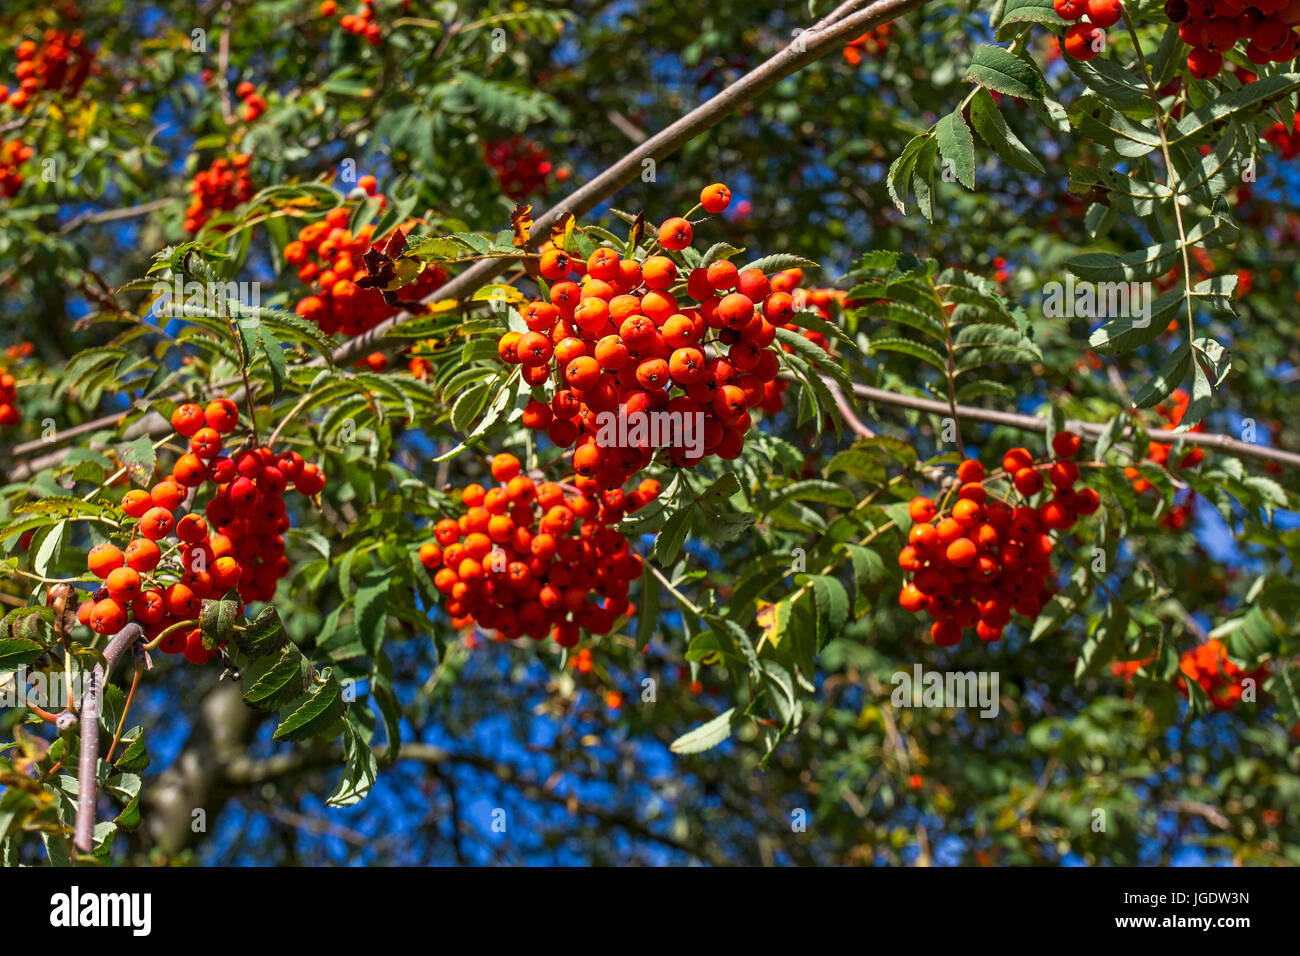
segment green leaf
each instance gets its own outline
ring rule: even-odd
[[[374,655],[381,644],[386,627],[387,604],[389,587],[392,580],[391,570],[386,568],[376,568],[367,574],[360,583],[355,600],[357,629],[361,640],[368,654]]]
[[[309,693],[284,706],[289,715],[282,719],[273,736],[277,740],[299,741],[315,736],[331,736],[336,730],[345,709],[341,686],[332,669],[327,667],[321,672]]]
[[[141,772],[149,766],[149,758],[146,750],[144,733],[142,728],[138,728],[134,735],[129,734],[122,740],[127,746],[114,762],[113,766],[120,771],[126,771]]]
[[[1041,175],[1046,171],[1040,162],[1008,127],[992,96],[987,89],[982,87],[975,92],[970,108],[970,121],[975,130],[989,147],[1004,161],[1013,167],[1035,175]]]
[[[1041,75],[1033,64],[1000,47],[989,45],[982,45],[976,48],[971,64],[965,76],[966,80],[1006,95],[1028,100],[1040,100],[1046,95],[1046,87]]]
[[[1191,111],[1174,125],[1167,135],[1171,146],[1186,142],[1195,143],[1207,140],[1219,134],[1228,119],[1239,117],[1244,119],[1264,114],[1273,106],[1300,88],[1300,74],[1285,73],[1271,76],[1264,76]]]
[[[253,708],[266,711],[275,710],[283,703],[302,694],[307,663],[300,650],[294,644],[287,645],[278,657],[265,657],[253,662],[243,675],[244,701]]]
[[[1093,457],[1095,461],[1103,461],[1106,455],[1120,434],[1122,434],[1128,422],[1127,416],[1120,414],[1110,420],[1096,440]]]
[[[234,634],[234,627],[241,605],[238,601],[212,600],[203,602],[200,614],[200,624],[204,648],[211,650],[228,643]]]
[[[1140,408],[1152,407],[1165,400],[1186,377],[1191,365],[1191,351],[1187,343],[1182,343],[1162,364],[1156,375],[1141,388],[1133,400],[1134,406]]]
[[[727,739],[731,733],[731,723],[735,710],[731,708],[711,720],[697,727],[676,739],[670,746],[670,752],[681,754],[693,754],[703,752],[717,746]]]
[[[856,596],[854,606],[854,616],[861,616],[869,610],[886,572],[884,561],[876,551],[854,544],[844,544],[843,548],[851,558]]]
[[[1164,334],[1170,323],[1178,314],[1185,299],[1184,293],[1180,289],[1165,294],[1155,301],[1154,305],[1148,303],[1147,315],[1134,314],[1136,310],[1128,309],[1129,314],[1117,315],[1092,332],[1089,338],[1089,345],[1100,354],[1108,355],[1131,351],[1154,341]]]
[[[378,767],[374,752],[349,721],[345,723],[345,731],[343,735],[344,767],[338,782],[326,801],[326,806],[343,807],[354,805],[366,797],[377,779]]]
[[[0,640],[0,669],[10,670],[34,662],[46,649],[40,644],[34,641],[22,638],[7,638]]]
[[[929,364],[945,374],[947,373],[947,363],[943,355],[933,348],[913,340],[890,336],[874,338],[870,340],[868,354],[872,354],[878,351],[890,351],[902,353],[921,360]]]
[[[1065,26],[1065,21],[1056,13],[1052,0],[1007,0],[1001,19],[997,27],[997,40],[1003,40],[1010,36],[1017,29],[1021,29],[1020,24],[1035,23],[1056,27]]]
[[[835,578],[825,575],[812,576],[812,582],[816,611],[816,633],[818,650],[822,649],[831,639],[841,634],[847,621],[849,606],[848,597],[842,584]]]
[[[675,563],[688,531],[691,517],[691,507],[685,507],[670,516],[656,537],[653,547],[653,557],[660,564],[666,567]]]
[[[958,181],[969,189],[975,189],[974,171],[975,167],[974,140],[970,130],[960,112],[954,111],[940,120],[935,129],[939,151],[947,167],[952,170]]]
[[[642,650],[647,644],[659,623],[660,593],[659,581],[647,563],[644,568],[641,583],[641,592],[637,614],[636,642],[638,651]]]
[[[245,655],[254,660],[265,656],[280,648],[288,638],[276,608],[268,604],[258,615],[256,619],[244,626],[244,630],[235,632],[236,644]]]

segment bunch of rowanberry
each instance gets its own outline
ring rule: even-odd
[[[356,14],[345,14],[339,18],[339,26],[346,31],[364,38],[372,46],[376,46],[382,41],[382,27],[375,17],[374,0],[363,0]],[[318,9],[319,14],[326,18],[331,18],[338,12],[338,3],[334,0],[323,0]],[[410,0],[402,0],[402,9],[406,9],[409,5]]]
[[[1194,76],[1203,79],[1215,76],[1222,70],[1224,54],[1244,41],[1244,54],[1252,63],[1288,62],[1300,52],[1300,36],[1295,28],[1300,24],[1300,0],[1167,0],[1164,9],[1170,21],[1179,24],[1179,38],[1192,49],[1187,59],[1189,69]]]
[[[4,367],[0,367],[0,427],[14,427],[21,423],[22,418],[17,403],[16,379]]]
[[[1123,15],[1121,0],[1054,0],[1054,9],[1061,18],[1068,21],[1078,21],[1068,28],[1065,37],[1060,43],[1062,51],[1075,59],[1082,61],[1091,60],[1104,49],[1106,29],[1119,22]]]
[[[209,168],[196,174],[190,188],[194,198],[186,211],[183,226],[186,232],[197,233],[216,212],[233,209],[251,198],[254,192],[249,172],[250,157],[246,154],[236,154],[229,158],[216,158]]]
[[[446,282],[448,275],[440,265],[426,265],[415,280],[395,291],[399,305],[388,305],[379,289],[361,287],[356,284],[368,275],[362,258],[370,248],[382,249],[390,234],[375,237],[373,224],[365,224],[354,234],[348,227],[351,209],[341,206],[329,211],[323,220],[306,225],[300,231],[297,239],[285,246],[283,253],[286,263],[297,266],[298,279],[313,286],[313,291],[299,300],[294,309],[298,315],[317,324],[325,333],[352,336],[365,332],[406,308],[412,308]],[[362,176],[357,185],[369,195],[375,195],[374,176]],[[405,232],[414,224],[408,222],[396,228]]]
[[[545,192],[548,178],[553,170],[548,151],[541,145],[520,135],[504,140],[488,142],[484,147],[485,160],[495,175],[503,194],[512,199],[519,200],[531,195]]]
[[[1169,459],[1172,445],[1153,441],[1149,445],[1145,458],[1171,471],[1179,469],[1196,467],[1204,460],[1204,451],[1199,447],[1194,447],[1187,451],[1179,461],[1170,466]],[[1154,411],[1172,428],[1176,428],[1182,420],[1190,402],[1190,397],[1186,391],[1180,388],[1171,395],[1171,404],[1160,404]],[[1133,466],[1125,468],[1125,477],[1128,478],[1135,492],[1141,493],[1150,489],[1152,484]],[[1192,432],[1204,431],[1204,423],[1200,423],[1188,430]]]
[[[856,66],[860,64],[864,56],[877,56],[885,52],[889,45],[893,26],[889,23],[884,23],[848,42],[842,53],[843,59],[851,65]]]
[[[1277,121],[1267,130],[1261,134],[1261,138],[1270,143],[1276,148],[1283,159],[1290,160],[1300,154],[1300,113],[1296,113],[1293,118],[1293,122],[1291,128],[1281,121]]]
[[[42,91],[51,91],[71,98],[77,95],[94,67],[94,53],[87,46],[82,32],[51,29],[44,32],[41,45],[29,39],[19,43],[15,52],[17,63],[13,72],[18,82],[18,89],[11,93],[4,87],[0,87],[0,100],[17,109],[25,108],[31,96]]]
[[[177,459],[170,475],[147,490],[128,490],[120,505],[127,516],[135,521],[133,538],[123,551],[110,542],[91,549],[86,566],[105,583],[79,610],[79,619],[99,634],[115,634],[131,619],[141,624],[149,641],[170,630],[158,647],[167,654],[183,653],[192,663],[206,663],[217,651],[204,648],[200,629],[174,626],[197,618],[203,602],[236,591],[243,602],[272,600],[278,582],[289,570],[283,533],[290,525],[283,496],[290,486],[310,498],[325,488],[325,474],[294,451],[276,455],[263,446],[230,457],[222,454],[224,438],[239,426],[239,410],[227,399],[219,399],[202,408],[195,404],[180,405],[171,416],[174,430],[189,441],[190,451]],[[217,487],[200,512],[196,495],[209,481]]]
[[[267,107],[266,100],[256,92],[254,84],[248,81],[242,81],[236,88],[236,96],[244,103],[241,115],[243,120],[250,123],[259,118],[265,111]]]
[[[1014,448],[1002,457],[1003,477],[1007,478],[1021,502],[991,497],[984,466],[974,458],[963,461],[956,472],[961,487],[951,508],[942,513],[929,497],[917,497],[909,503],[909,515],[915,523],[897,562],[912,578],[901,590],[898,603],[909,612],[926,611],[932,619],[931,635],[936,644],[946,647],[960,643],[964,629],[973,627],[982,642],[998,641],[1014,613],[1033,621],[1055,591],[1051,559],[1054,543],[1048,532],[1069,530],[1080,516],[1095,514],[1100,504],[1098,493],[1087,487],[1075,490],[1080,470],[1073,460],[1081,446],[1077,434],[1063,430],[1053,438],[1054,461],[1035,461],[1028,449]],[[1032,503],[1049,482],[1054,491],[1036,506]]]
[[[1243,694],[1243,682],[1248,678],[1254,680],[1257,684],[1267,676],[1267,668],[1261,667],[1249,672],[1229,660],[1225,645],[1217,639],[1212,639],[1183,654],[1180,660],[1180,668],[1185,680],[1197,682],[1209,697],[1214,707],[1219,710],[1230,710],[1241,701]],[[1184,694],[1189,693],[1186,685],[1180,682],[1179,689]]]
[[[1243,683],[1248,678],[1258,683],[1267,676],[1267,667],[1261,667],[1249,672],[1232,662],[1228,657],[1225,645],[1217,639],[1211,639],[1181,655],[1179,666],[1181,674],[1177,687],[1185,697],[1189,692],[1186,681],[1195,682],[1201,687],[1217,710],[1231,710],[1241,701],[1244,691]],[[1110,670],[1115,676],[1124,678],[1127,684],[1141,668],[1153,662],[1154,658],[1150,657],[1141,660],[1117,661],[1111,664]]]
[[[421,546],[418,557],[432,575],[434,587],[446,597],[445,607],[458,628],[472,625],[498,632],[498,639],[511,640],[526,635],[540,641],[550,634],[560,646],[575,647],[582,628],[593,634],[607,634],[620,617],[633,615],[636,609],[628,600],[629,584],[641,575],[643,562],[613,525],[659,495],[659,482],[647,478],[634,492],[600,488],[595,482],[579,477],[571,487],[548,481],[537,483],[523,474],[517,457],[504,452],[493,458],[490,471],[498,486],[488,489],[473,483],[462,490],[461,499],[467,510],[459,519],[443,519],[434,524],[434,540]]]
[[[546,401],[535,397],[524,410],[523,424],[546,434],[554,445],[574,448],[573,468],[605,488],[620,488],[633,474],[648,465],[657,449],[647,442],[637,447],[606,447],[597,442],[601,413],[629,416],[654,412],[700,416],[704,450],[698,456],[685,447],[670,447],[670,455],[677,465],[694,465],[708,455],[735,460],[752,425],[751,408],[780,406],[776,380],[780,365],[773,347],[777,328],[795,323],[796,298],[758,269],[740,270],[726,259],[679,275],[678,264],[668,255],[654,253],[640,262],[607,248],[597,249],[584,264],[549,246],[540,255],[539,272],[549,282],[549,301],[534,301],[521,310],[528,332],[507,331],[498,341],[498,354],[505,362],[522,367],[523,380],[534,389],[554,385]],[[692,243],[693,225],[684,218],[667,219],[657,232],[664,252],[680,252]],[[715,183],[702,191],[700,205],[709,213],[721,213],[731,201],[728,187]]]
[[[0,193],[9,198],[16,194],[25,180],[19,168],[32,157],[34,149],[17,139],[4,142],[0,147]]]

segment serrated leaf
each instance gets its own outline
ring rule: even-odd
[[[730,708],[711,720],[684,734],[671,743],[669,748],[671,752],[681,754],[693,754],[703,752],[718,746],[731,735],[731,723],[735,708]]]
[[[285,715],[273,734],[275,740],[299,741],[315,736],[324,736],[334,733],[345,710],[342,688],[331,668],[325,668],[308,694],[293,701],[284,707]]]
[[[1039,100],[1046,94],[1046,87],[1042,77],[1035,66],[1005,49],[990,45],[981,45],[976,48],[970,65],[965,76],[966,80],[1006,95],[1028,100]]]

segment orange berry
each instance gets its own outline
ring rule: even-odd
[[[114,570],[123,566],[125,562],[125,558],[121,550],[110,543],[104,543],[91,549],[87,558],[87,566],[93,575],[104,580]]]
[[[715,183],[704,188],[700,195],[700,204],[707,211],[712,214],[720,213],[727,208],[731,200],[731,193],[728,187],[721,183]]]
[[[658,233],[659,243],[669,250],[679,251],[688,247],[691,243],[693,236],[692,226],[687,220],[678,217],[669,219],[662,224]]]

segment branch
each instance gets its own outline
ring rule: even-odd
[[[112,638],[104,650],[106,665],[96,664],[90,674],[88,685],[82,697],[80,713],[80,748],[78,774],[78,800],[75,827],[75,844],[81,852],[90,853],[93,849],[99,744],[99,720],[100,690],[121,657],[128,649],[143,637],[144,632],[139,624],[133,622],[128,624]]]
[[[1221,434],[1198,432],[1180,432],[1168,429],[1156,429],[1145,432],[1152,440],[1168,443],[1181,441],[1187,444],[1208,447],[1238,458],[1249,457],[1300,468],[1300,454],[1273,447],[1243,441]],[[853,387],[854,394],[874,402],[947,416],[953,413],[948,403],[923,397],[903,394],[856,383]],[[957,405],[954,410],[964,419],[994,424],[1026,431],[1044,433],[1047,429],[1047,421],[1036,416],[961,405]],[[1088,422],[1070,421],[1065,424],[1083,437],[1096,439],[1104,430],[1106,425]],[[1119,438],[1131,430],[1126,427]]]
[[[582,216],[640,175],[644,159],[662,160],[745,106],[779,82],[830,52],[847,40],[926,4],[930,0],[878,0],[862,10],[844,15],[861,4],[861,0],[851,0],[796,37],[794,42],[704,103],[639,144],[626,155],[533,222],[532,243],[569,215]],[[486,259],[465,270],[424,300],[465,299],[505,270],[512,260],[508,258]],[[334,363],[341,364],[356,356],[373,350],[392,328],[416,317],[404,311],[359,336],[355,336],[333,354]]]
[[[578,216],[588,212],[641,174],[643,159],[662,160],[746,105],[777,83],[810,64],[853,37],[922,6],[931,0],[879,0],[856,12],[865,0],[848,0],[816,24],[798,35],[794,42],[701,105],[643,142],[613,165],[563,200],[560,205],[537,218],[531,231],[534,238],[549,234],[550,228],[570,214]],[[424,301],[455,299],[463,301],[504,271],[515,259],[504,257],[480,261],[450,280]],[[120,412],[58,433],[51,441],[40,440],[16,445],[0,458],[19,459],[53,445],[60,446],[78,436],[114,426],[121,417]],[[343,365],[351,358],[374,350],[378,342],[394,327],[417,317],[404,311],[366,333],[352,338],[332,354],[333,362]],[[10,470],[9,481],[18,481],[62,460],[63,453],[54,452]],[[151,434],[167,425],[161,416],[150,414],[141,432]],[[214,389],[237,387],[239,378],[212,385]],[[313,367],[323,364],[323,358],[307,364]]]

